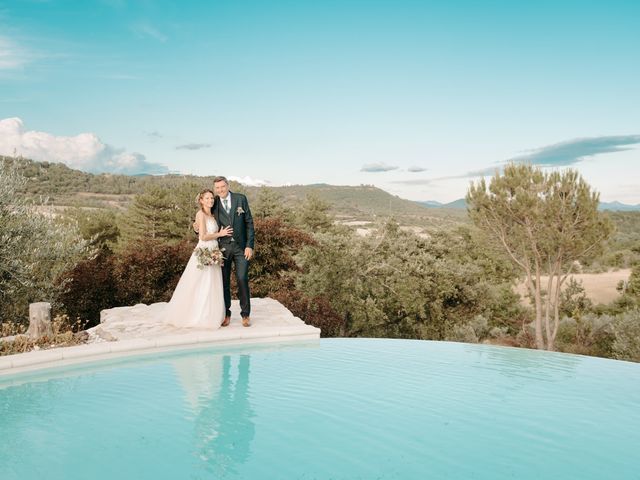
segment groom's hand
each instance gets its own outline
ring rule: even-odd
[[[199,234],[199,227],[197,221],[194,221],[194,222],[192,227],[195,233],[198,234]]]
[[[253,249],[246,247],[244,253],[246,260],[251,260],[251,259],[253,256]]]

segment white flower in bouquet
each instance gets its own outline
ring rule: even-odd
[[[198,260],[198,268],[203,269],[207,266],[217,265],[222,267],[224,263],[224,258],[222,250],[217,247],[197,247],[194,252]]]

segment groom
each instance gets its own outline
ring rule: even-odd
[[[236,275],[243,327],[251,326],[250,315],[250,294],[248,276],[249,262],[253,256],[254,242],[254,228],[253,221],[247,198],[242,194],[230,192],[228,180],[222,176],[214,177],[214,192],[219,198],[212,211],[221,228],[228,226],[232,227],[233,235],[219,238],[219,245],[221,249],[225,248],[224,255],[226,259],[222,268],[224,297],[226,312],[222,326],[228,326],[231,318],[231,291],[230,284],[232,263],[235,264]]]

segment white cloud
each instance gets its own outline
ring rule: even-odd
[[[0,37],[0,70],[13,70],[22,68],[28,61],[28,53],[9,39],[5,37]]]
[[[148,162],[143,154],[131,153],[104,143],[93,133],[82,133],[73,137],[57,136],[45,132],[31,131],[25,130],[23,122],[20,118],[8,118],[0,121],[0,155],[19,155],[33,160],[63,163],[72,168],[93,173],[100,173],[105,172],[127,174],[159,174],[168,172],[167,167],[156,163]]]
[[[135,24],[131,25],[131,29],[138,37],[143,38],[151,38],[155,40],[159,41],[163,43],[167,41],[168,37],[158,29],[156,27],[145,21],[142,21]]]
[[[376,163],[366,164],[362,166],[361,171],[364,172],[369,172],[373,173],[384,172],[390,171],[399,169],[397,168],[399,167],[386,164],[382,162]]]
[[[178,150],[199,150],[208,148],[212,147],[210,143],[188,143],[190,144],[185,144],[174,147]]]
[[[249,176],[239,177],[234,176],[230,176],[227,178],[231,181],[235,181],[244,185],[249,186],[266,186],[270,184],[270,182],[265,180],[259,179],[255,179]]]

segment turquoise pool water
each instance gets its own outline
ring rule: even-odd
[[[0,479],[297,479],[556,479],[640,479],[640,364],[516,349],[438,342],[354,339],[324,339],[314,345],[191,352],[80,369],[46,372],[46,376],[0,380]]]

